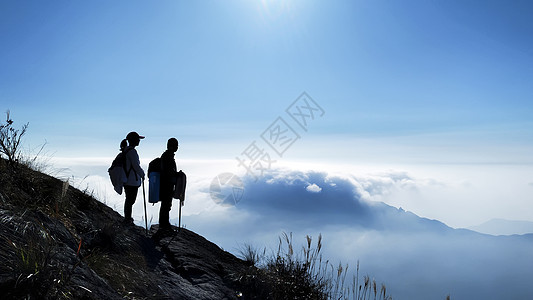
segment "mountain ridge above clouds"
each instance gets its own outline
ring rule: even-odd
[[[481,233],[493,235],[497,236],[500,235],[520,235],[533,234],[533,222],[529,221],[519,220],[510,220],[498,218],[495,218],[478,225],[469,227],[467,229],[475,231]]]

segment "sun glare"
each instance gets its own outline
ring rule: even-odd
[[[288,17],[290,18],[294,17],[295,10],[294,7],[294,1],[286,0],[260,0],[259,3],[258,8],[263,21],[268,22],[274,22]]]

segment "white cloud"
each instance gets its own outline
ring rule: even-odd
[[[306,189],[308,192],[317,193],[321,192],[322,188],[321,188],[316,184],[313,183],[313,184],[307,186]]]

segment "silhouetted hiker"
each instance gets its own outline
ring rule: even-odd
[[[139,145],[141,139],[144,139],[144,136],[140,136],[137,132],[130,132],[122,142],[128,141],[128,145],[125,150],[126,156],[126,172],[127,180],[124,185],[125,196],[124,215],[124,223],[133,224],[132,211],[132,207],[136,200],[139,187],[144,179],[145,173],[140,164],[140,159],[135,147]]]
[[[169,214],[172,205],[172,201],[177,174],[177,166],[174,157],[175,153],[178,149],[178,140],[175,138],[170,138],[167,142],[167,150],[161,155],[161,165],[160,197],[161,204],[159,216],[159,227],[162,229],[170,229]]]

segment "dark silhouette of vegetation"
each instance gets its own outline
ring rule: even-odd
[[[21,129],[15,129],[13,125],[14,121],[10,117],[10,112],[8,109],[6,112],[6,120],[5,124],[0,122],[0,154],[4,154],[7,159],[7,162],[12,166],[14,166],[14,163],[19,161],[20,157],[21,143],[22,138],[25,134],[29,125],[29,123],[24,124]]]
[[[311,237],[306,235],[306,244],[299,252],[295,251],[292,239],[292,234],[283,233],[279,240],[278,250],[271,255],[266,255],[266,249],[260,251],[247,244],[241,251],[241,258],[246,261],[250,266],[245,273],[239,275],[239,279],[244,288],[242,292],[246,299],[344,299],[367,300],[373,299],[386,300],[393,299],[387,293],[386,287],[383,283],[379,289],[375,280],[371,280],[369,276],[364,276],[363,281],[359,284],[359,262],[357,266],[357,272],[351,284],[347,284],[346,279],[348,272],[348,265],[343,266],[340,262],[336,268],[328,260],[324,260],[321,253],[322,247],[322,238],[320,234],[315,247]]]

